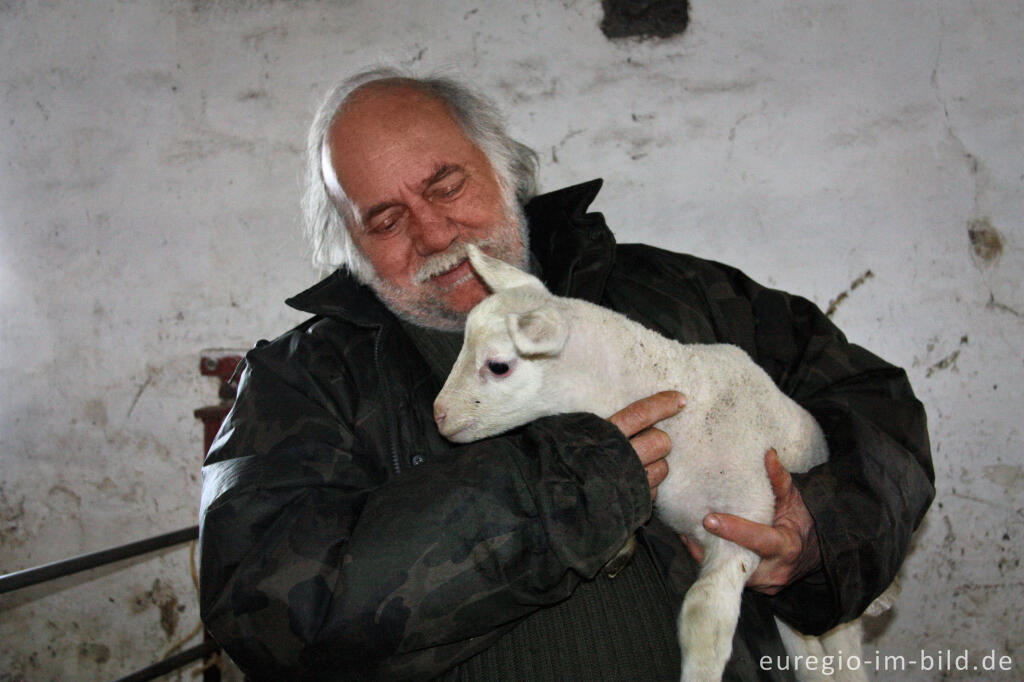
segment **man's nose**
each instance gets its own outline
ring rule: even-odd
[[[428,255],[446,250],[458,236],[459,232],[457,223],[448,217],[444,210],[427,201],[413,209],[413,223],[412,227],[414,244],[421,255]]]

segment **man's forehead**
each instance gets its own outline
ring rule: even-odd
[[[480,151],[449,113],[446,105],[435,99],[406,88],[381,92],[362,93],[339,113],[329,129],[323,156],[325,178],[330,186],[334,180],[351,195],[357,187],[372,183],[379,178],[401,179],[402,184],[410,187],[427,185],[471,164]]]
[[[334,118],[329,133],[329,138],[342,142],[371,133],[399,134],[411,132],[420,127],[435,127],[439,132],[464,134],[446,104],[436,97],[408,86],[393,85],[389,86],[365,86],[352,94]]]

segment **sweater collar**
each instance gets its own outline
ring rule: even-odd
[[[596,179],[591,181],[537,196],[524,206],[530,230],[531,250],[540,264],[545,284],[556,294],[596,300],[601,296],[613,258],[615,241],[601,214],[586,212],[604,181]],[[395,321],[394,316],[379,300],[370,288],[360,283],[343,269],[339,269],[310,288],[286,300],[286,304],[298,310],[312,314],[343,318],[361,326],[378,326]]]

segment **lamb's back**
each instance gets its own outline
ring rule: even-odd
[[[665,359],[659,362],[676,368],[671,387],[687,396],[687,405],[680,414],[660,424],[674,443],[668,459],[669,475],[659,488],[658,510],[675,529],[699,537],[704,533],[701,520],[709,511],[728,512],[762,523],[771,522],[775,501],[764,467],[764,454],[773,447],[786,469],[801,471],[828,458],[823,435],[813,418],[776,386],[768,374],[740,348],[729,344],[680,344],[667,339],[657,353]]]

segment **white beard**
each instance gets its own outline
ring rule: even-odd
[[[413,286],[402,288],[382,279],[376,274],[366,283],[395,315],[404,320],[420,326],[447,331],[458,331],[463,330],[468,313],[454,310],[445,303],[446,295],[474,275],[470,274],[456,282],[445,286],[438,285],[431,279],[436,275],[449,271],[466,258],[466,241],[455,241],[445,252],[429,256],[413,276]],[[515,201],[507,208],[505,221],[492,232],[493,236],[486,240],[470,241],[490,255],[522,269],[528,269],[528,232],[524,211]]]

